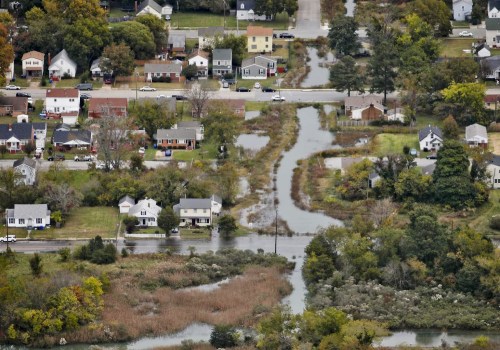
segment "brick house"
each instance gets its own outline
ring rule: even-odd
[[[88,113],[89,119],[111,116],[116,117],[126,117],[127,115],[128,102],[127,98],[91,98],[89,102]]]

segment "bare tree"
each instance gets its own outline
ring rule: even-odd
[[[371,210],[371,216],[370,214],[371,219],[377,228],[380,226],[395,212],[396,208],[395,204],[388,198],[383,198],[385,199],[380,200],[375,204]]]
[[[186,91],[186,95],[191,105],[193,117],[197,118],[201,118],[206,111],[209,99],[211,98],[212,93],[208,88],[203,86],[199,84],[193,84],[191,88]]]
[[[57,183],[50,182],[45,185],[43,190],[45,199],[48,203],[52,211],[60,210],[63,215],[67,215],[72,209],[80,206],[82,198],[82,194],[66,183],[57,184]]]

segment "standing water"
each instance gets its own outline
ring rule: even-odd
[[[310,59],[308,63],[310,70],[308,74],[304,80],[301,84],[302,87],[306,87],[322,86],[329,83],[329,68],[327,64],[333,62],[334,58],[332,53],[330,52],[323,58],[318,57],[318,49],[314,47],[307,47],[308,55]]]

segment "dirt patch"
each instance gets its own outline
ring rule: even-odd
[[[488,134],[489,142],[489,147],[493,154],[500,154],[500,133],[490,133]]]

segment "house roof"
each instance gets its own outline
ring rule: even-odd
[[[39,60],[43,61],[44,59],[45,54],[37,51],[29,51],[31,52],[24,53],[22,57],[22,60],[34,58]]]
[[[145,0],[141,2],[138,8],[138,13],[145,9],[148,5],[149,6],[159,13],[161,13],[162,9],[162,7],[157,3],[153,0]]]
[[[255,0],[237,0],[237,5],[236,9],[239,10],[247,10],[254,9],[255,7]],[[243,8],[240,6],[243,5]]]
[[[93,61],[92,62],[90,70],[100,69],[99,65],[100,63],[101,58],[98,58]]]
[[[266,69],[267,67],[260,64],[256,62],[254,57],[250,58],[247,58],[242,61],[241,68],[243,69],[253,65],[255,65],[263,68]]]
[[[375,95],[369,94],[371,95],[352,96],[346,97],[344,101],[346,108],[352,106],[354,110],[355,109],[368,106],[375,103],[381,104],[382,102],[382,97]]]
[[[20,218],[44,218],[50,214],[47,204],[14,204],[14,210],[9,210],[9,217],[13,217],[17,219]],[[35,222],[32,223],[35,225]]]
[[[220,26],[212,26],[214,27],[203,28],[199,28],[198,31],[198,37],[213,37],[217,35],[223,35],[224,33],[224,27]]]
[[[145,198],[147,199],[140,200],[133,206],[129,209],[129,215],[133,215],[139,213],[143,210],[150,211],[154,214],[153,215],[157,216],[161,210],[161,206],[160,208],[156,203],[156,201],[150,198]]]
[[[500,30],[500,18],[487,18],[485,21],[486,30]]]
[[[128,101],[127,98],[96,98],[92,97],[89,102],[89,106],[88,109],[89,113],[92,112],[100,112],[106,109],[115,108],[123,108],[127,109],[128,105]]]
[[[13,167],[15,168],[19,166],[24,164],[32,168],[36,168],[36,161],[33,159],[25,157],[22,157],[24,158],[18,159],[14,162]]]
[[[127,195],[123,197],[119,200],[119,205],[124,204],[122,203],[127,203],[133,205],[135,205],[135,199],[131,198],[131,197]]]
[[[498,155],[493,155],[492,160],[491,158],[490,164],[497,166],[499,166],[500,168],[500,156]]]
[[[168,45],[172,45],[172,47],[177,48],[181,47],[184,48],[185,46],[186,39],[186,35],[185,34],[169,33],[168,40]]]
[[[472,5],[472,0],[453,0],[453,4],[463,2],[461,1],[468,3]]]
[[[500,55],[495,55],[497,56],[493,56],[485,58],[481,60],[481,65],[486,65],[486,67],[492,71],[496,70],[499,66],[500,68]]]
[[[149,63],[144,65],[144,72],[147,73],[178,73],[180,74],[182,70],[182,65],[177,63],[167,63],[151,64]]]
[[[441,129],[435,126],[430,126],[430,125],[420,130],[419,131],[419,141],[423,140],[424,138],[432,132],[434,135],[438,137],[442,140],[443,138]]]
[[[31,140],[33,135],[33,129],[32,124],[28,123],[16,123],[11,126],[4,124],[0,124],[0,140],[6,140],[14,136],[16,138],[19,140]]]
[[[203,50],[201,50],[197,49],[199,50],[195,50],[188,56],[188,60],[189,59],[199,56],[204,58],[207,59],[209,58],[209,53]]]
[[[232,49],[215,49],[212,51],[213,61],[220,60],[232,60]]]
[[[273,30],[274,29],[265,27],[259,26],[248,26],[247,29],[247,36],[271,36],[271,38],[273,34]]]
[[[23,111],[27,109],[28,103],[28,98],[26,97],[6,96],[0,96],[0,106],[12,106],[15,111],[23,110]]]
[[[47,123],[39,122],[41,123],[32,123],[33,128],[35,131],[38,130],[42,130],[46,131],[47,129]]]
[[[493,8],[497,8],[495,9],[500,10],[500,0],[489,0],[488,3],[488,10],[492,10]]]
[[[465,128],[465,136],[466,140],[472,139],[476,136],[478,136],[482,137],[486,139],[488,138],[487,133],[487,128],[482,125],[476,123],[471,125],[470,125]]]
[[[485,49],[489,51],[490,51],[490,49],[488,45],[484,42],[482,43],[481,43],[477,45],[475,45],[474,49],[474,53],[476,54],[482,50]]]
[[[78,98],[80,94],[78,89],[67,89],[55,88],[53,89],[48,89],[46,92],[46,97],[49,98]]]
[[[158,129],[157,132],[157,140],[172,139],[195,139],[196,137],[196,132],[194,129],[188,128],[181,128],[177,129]]]
[[[51,59],[51,63],[49,67],[49,68],[53,66],[53,65],[57,65],[57,61],[61,59],[65,60],[76,67],[76,63],[70,58],[66,50],[64,49]]]
[[[201,199],[189,198],[180,198],[179,207],[181,209],[211,209],[211,200],[210,198],[206,199],[206,198]]]
[[[91,143],[91,132],[87,130],[69,130],[71,131],[63,130],[55,130],[53,134],[53,143],[60,143],[64,144],[73,141],[80,141],[89,144]]]

